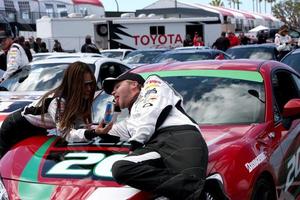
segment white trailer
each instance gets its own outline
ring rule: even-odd
[[[97,45],[102,47],[103,49],[128,48],[134,49],[157,48],[174,48],[183,46],[183,42],[188,33],[193,38],[195,32],[202,36],[206,46],[211,46],[215,40],[219,37],[222,29],[220,22],[217,17],[199,17],[197,18],[164,18],[160,19],[144,18],[134,18],[122,19],[122,18],[93,23],[95,32],[94,37]]]
[[[36,23],[37,29],[36,36],[42,38],[42,40],[46,42],[49,51],[51,51],[54,43],[55,39],[59,40],[64,50],[75,51],[77,52],[80,51],[81,47],[85,42],[86,35],[94,36],[94,26],[93,24],[95,20],[94,18],[73,17],[71,18],[55,18],[43,17],[37,20]]]
[[[174,48],[183,46],[183,41],[188,33],[193,38],[195,32],[202,36],[206,46],[211,46],[215,40],[219,37],[222,29],[222,25],[217,17],[180,18],[164,18],[160,19],[150,18],[138,18],[134,17],[132,18],[44,18],[37,20],[37,36],[43,39],[47,43],[49,50],[52,48],[55,38],[60,41],[64,49],[71,50],[80,51],[81,45],[84,44],[85,35],[91,35],[93,40],[100,49],[114,49],[119,48],[134,49],[157,48]]]

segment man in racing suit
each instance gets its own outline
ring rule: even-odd
[[[118,183],[124,184],[165,197],[172,199],[200,199],[201,194],[204,184],[208,160],[208,152],[206,144],[195,121],[186,114],[182,106],[182,98],[172,87],[155,75],[149,76],[146,81],[138,74],[130,73],[125,73],[116,78],[106,78],[103,83],[103,88],[105,92],[114,96],[116,105],[122,109],[128,108],[130,114],[127,119],[115,124],[109,132],[110,135],[116,136],[131,143],[131,152],[121,160],[115,162],[112,168],[112,172],[113,176]]]
[[[8,78],[13,75],[16,71],[20,69],[29,63],[29,61],[25,51],[23,47],[19,44],[13,41],[12,37],[11,36],[7,36],[7,37],[3,39],[1,43],[2,48],[6,53],[7,51],[7,68],[5,72],[0,80],[0,83]]]

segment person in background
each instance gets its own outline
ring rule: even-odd
[[[92,43],[91,36],[89,35],[87,35],[85,39],[85,44],[82,45],[81,50],[82,53],[99,53],[100,55],[100,52],[96,45]]]
[[[257,36],[257,44],[263,44],[267,42],[267,32],[264,30],[260,30],[262,31],[258,31]]]
[[[54,44],[53,47],[52,52],[64,52],[64,51],[61,46],[61,44],[58,40],[54,40]]]
[[[26,48],[30,50],[32,56],[33,53],[34,55],[35,53],[35,52],[31,46],[29,41],[25,41],[24,45],[25,45]]]
[[[230,44],[230,42],[228,38],[226,36],[226,32],[222,32],[220,37],[213,43],[212,47],[220,50],[225,51],[229,48]]]
[[[33,48],[36,53],[40,53],[41,51],[41,45],[42,39],[38,37],[39,38],[36,38],[35,42],[33,44]]]
[[[0,156],[3,156],[13,145],[22,140],[31,136],[42,134],[47,135],[47,129],[52,129],[56,128],[55,134],[62,137],[69,142],[77,142],[90,140],[98,135],[98,134],[108,132],[112,126],[112,124],[108,124],[104,129],[102,123],[98,126],[94,127],[94,129],[90,126],[92,118],[91,113],[93,100],[96,88],[96,81],[93,73],[87,64],[78,61],[69,65],[64,74],[61,84],[56,88],[48,92],[40,99],[27,106],[8,115],[2,124],[0,131]]]
[[[196,32],[194,33],[193,42],[193,46],[195,46],[197,44],[199,35],[198,36],[198,32]]]
[[[103,88],[106,93],[114,95],[115,106],[121,109],[127,108],[130,114],[127,119],[113,125],[112,129],[107,134],[118,137],[122,140],[131,142],[131,152],[122,159],[117,161],[113,164],[112,171],[113,176],[118,183],[127,185],[145,191],[151,192],[157,195],[167,197],[171,199],[200,199],[201,193],[204,185],[208,160],[208,151],[207,146],[201,134],[197,123],[187,115],[183,108],[182,99],[181,95],[159,77],[155,75],[151,75],[145,80],[140,75],[133,73],[125,73],[116,78],[106,78],[103,83]]]
[[[242,45],[246,45],[250,43],[250,38],[245,35],[244,32],[240,32],[239,35],[238,39],[240,40],[240,44]]]
[[[185,40],[184,39],[183,44],[184,48],[186,46],[193,46],[193,42],[190,35],[188,34],[187,33]]]
[[[201,36],[198,36],[196,42],[195,41],[194,46],[204,46],[204,44],[203,40]]]
[[[49,52],[49,50],[48,50],[45,42],[41,42],[40,49],[41,54],[42,53]]]
[[[3,38],[1,42],[1,46],[3,50],[6,54],[7,64],[6,66],[7,68],[5,72],[0,80],[0,84],[2,82],[11,76],[18,70],[27,65],[29,62],[27,55],[24,49],[21,45],[17,43],[17,39],[15,42],[12,37],[9,33],[6,33],[5,38]]]
[[[240,43],[240,42],[238,38],[234,33],[230,31],[228,34],[228,35],[227,39],[228,38],[230,42],[230,47],[236,46],[241,44]]]
[[[31,35],[28,39],[29,45],[30,43],[30,48],[33,49],[34,52],[34,43],[35,43],[33,35],[32,37]]]
[[[26,45],[25,38],[22,36],[21,36],[17,38],[18,44],[20,44],[23,48],[24,49],[27,56],[29,62],[31,62],[33,58],[32,55],[31,51],[30,50],[30,46]]]
[[[280,60],[288,53],[292,50],[292,40],[290,36],[288,35],[289,29],[288,31],[288,26],[284,25],[279,29],[278,33],[275,34],[275,38],[274,43],[275,43],[277,47],[276,47],[278,51],[278,59]]]
[[[4,71],[6,71],[7,65],[6,61],[7,63],[7,61],[5,52],[2,50],[0,52],[0,69]]]

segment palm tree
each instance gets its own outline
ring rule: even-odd
[[[273,3],[274,4],[276,4],[276,0],[267,0],[268,2],[269,4],[270,2],[270,10],[272,10]]]
[[[224,3],[220,0],[212,0],[209,4],[213,6],[222,7],[224,7]]]
[[[243,3],[239,0],[235,0],[235,3],[237,4],[237,8],[239,11],[240,4],[241,4]]]

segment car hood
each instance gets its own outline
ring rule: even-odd
[[[109,199],[112,193],[116,195],[117,199],[147,199],[148,194],[127,186],[120,185],[113,180],[111,172],[111,167],[114,162],[127,154],[129,150],[127,144],[120,143],[116,144],[106,143],[102,143],[96,140],[91,143],[77,143],[69,144],[56,137],[36,136],[24,140],[12,148],[0,161],[0,171],[2,179],[6,187],[8,194],[14,194],[16,199],[60,199],[99,199],[99,196],[104,199]],[[140,197],[145,196],[145,198]]]
[[[214,164],[220,161],[224,156],[227,152],[233,156],[235,151],[240,148],[242,148],[245,143],[250,141],[257,137],[257,133],[261,132],[264,128],[264,124],[253,124],[251,125],[246,125],[216,126],[217,125],[211,126],[201,126],[201,132],[207,144],[209,152],[209,158],[208,173],[215,173]]]
[[[40,97],[40,96],[44,94],[46,92],[40,92],[42,91],[36,92],[30,92],[26,91],[22,92],[7,92],[1,91],[0,94],[0,121],[2,121],[5,117],[7,115],[12,112],[21,108],[29,104]]]
[[[40,191],[45,190],[44,194],[48,194],[48,199],[59,197],[59,192],[66,191],[64,199],[77,199],[79,195],[83,199],[92,199],[89,197],[114,193],[118,193],[124,190],[123,194],[129,195],[127,199],[135,199],[135,197],[146,194],[135,189],[125,186],[120,185],[113,180],[111,172],[111,166],[117,160],[125,156],[129,151],[129,146],[125,143],[119,143],[115,144],[109,143],[104,143],[99,140],[95,140],[89,143],[80,143],[68,144],[57,137],[35,136],[22,141],[9,151],[0,161],[0,172],[4,182],[10,181],[12,185],[8,192],[17,193],[21,199],[26,199],[26,194],[33,194],[30,191],[34,192],[38,187]],[[209,162],[214,164],[214,160],[218,158],[218,154],[244,138],[246,133],[253,129],[255,125],[247,126],[202,126],[201,131],[208,145],[210,157]],[[208,169],[208,173],[212,171],[213,165],[209,164]],[[68,198],[68,195],[75,195],[76,198],[72,197]],[[126,199],[123,195],[121,199]]]

